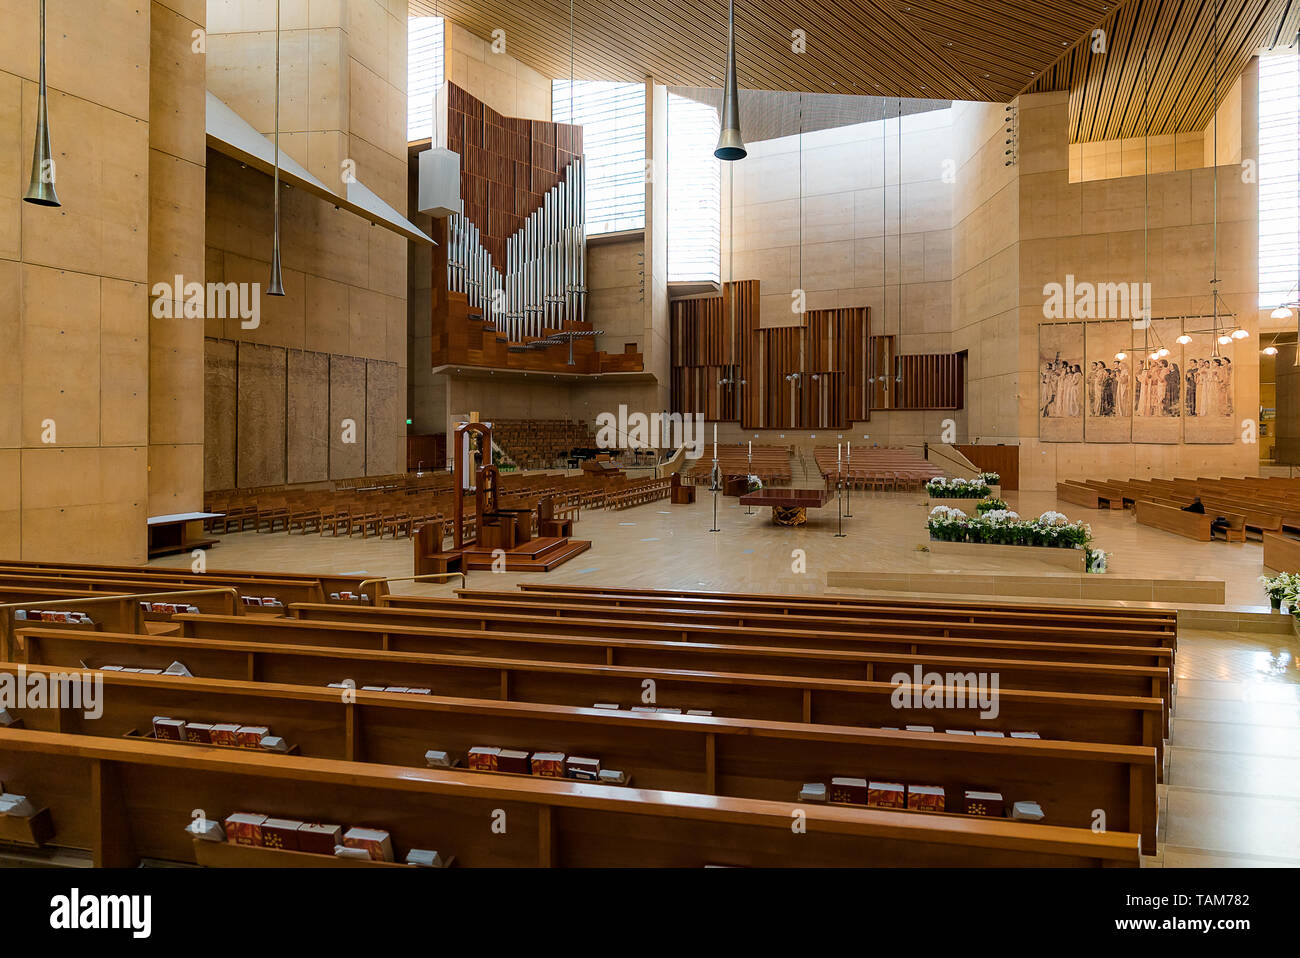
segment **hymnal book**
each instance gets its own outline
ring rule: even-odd
[[[598,779],[600,771],[600,763],[598,759],[572,756],[566,759],[565,770],[567,776],[573,778],[581,780],[594,781]]]
[[[249,748],[260,748],[262,739],[271,733],[269,728],[264,726],[250,726],[239,726],[236,731],[237,742],[240,747]]]
[[[424,867],[440,868],[445,866],[444,860],[436,850],[410,849],[407,854],[405,860],[406,864]]]
[[[410,694],[415,694],[432,695],[432,688],[410,688],[406,690]]]
[[[212,725],[210,736],[211,744],[233,747],[238,747],[239,743],[238,736],[239,725],[232,723],[221,723]]]
[[[944,733],[949,734],[967,736],[974,736],[975,734],[973,731],[952,729],[947,729]]]
[[[0,797],[0,814],[22,818],[29,818],[36,814],[37,809],[33,805],[25,796],[11,793],[3,793]]]
[[[309,823],[299,826],[297,839],[299,851],[332,855],[336,846],[342,844],[342,829],[338,825],[315,823]]]
[[[332,853],[337,857],[364,860],[373,860],[368,849],[361,847],[351,847],[343,845],[336,845]]]
[[[426,750],[425,757],[427,766],[434,767],[451,768],[454,763],[450,755],[447,751],[439,750]]]
[[[619,706],[617,704],[609,703],[596,703],[592,706],[598,709],[615,710],[619,710]]]
[[[366,850],[372,860],[381,861],[393,861],[393,853],[389,833],[383,830],[360,827],[351,827],[343,836],[343,846],[350,848],[361,848]]]
[[[397,687],[386,687],[384,691],[391,693],[405,693],[410,691],[408,687]]]
[[[863,805],[867,803],[868,797],[868,783],[866,779],[850,777],[836,777],[831,780],[827,798],[830,803]]]
[[[658,713],[671,714],[682,714],[682,710],[679,708],[658,708],[654,710]]]
[[[280,736],[267,735],[262,737],[259,743],[259,747],[264,750],[283,753],[288,752],[289,747],[286,741]]]
[[[1044,817],[1044,813],[1041,807],[1038,803],[1029,801],[1022,801],[1013,803],[1011,815],[1011,819],[1026,821],[1041,821]]]
[[[904,785],[899,783],[881,782],[873,781],[869,783],[867,794],[867,804],[872,807],[901,809],[906,808],[906,790]]]
[[[1006,738],[1005,733],[1000,731],[982,730],[976,732],[976,736],[979,737]]]
[[[825,783],[808,783],[803,785],[799,794],[799,800],[807,802],[827,802],[827,789]]]
[[[601,769],[599,773],[599,781],[604,784],[610,784],[621,785],[626,783],[627,777],[623,771],[610,769]]]
[[[193,677],[187,667],[178,661],[173,661],[167,668],[163,670],[162,674],[187,677]]]
[[[503,772],[526,774],[530,774],[529,752],[521,750],[504,748],[499,751],[497,758],[497,770]]]
[[[531,764],[532,774],[542,777],[559,778],[565,777],[565,754],[561,752],[537,752],[532,755]]]
[[[186,831],[191,835],[202,840],[214,842],[226,842],[226,836],[220,822],[201,817],[192,820],[186,827]]]
[[[185,728],[184,720],[162,717],[155,717],[152,724],[154,734],[156,739],[171,741],[186,741]]]
[[[263,845],[262,832],[262,824],[268,819],[265,815],[253,813],[235,813],[230,815],[225,819],[224,826],[229,841],[235,844],[255,846]]]
[[[18,720],[5,708],[0,708],[0,726],[9,727],[15,724]]]
[[[375,686],[362,686],[360,690],[369,691],[385,691],[387,687]]]
[[[1041,739],[1038,733],[1030,731],[1026,731],[1024,732],[1014,732],[1010,733],[1010,738],[1023,739]]]
[[[497,747],[476,746],[469,749],[467,756],[468,767],[472,770],[487,771],[496,771],[498,767],[498,757],[501,749]]]
[[[965,814],[989,817],[1003,817],[1005,808],[1002,793],[970,790],[966,790],[964,795],[965,799]]]
[[[933,733],[935,730],[933,726],[919,725],[905,725],[905,730],[913,732],[924,732]]]
[[[654,713],[658,710],[655,707],[649,706],[635,706],[629,710],[633,712]]]
[[[190,722],[185,724],[185,737],[187,741],[207,744],[211,744],[211,733],[213,726],[208,723],[198,723]]]
[[[264,847],[290,850],[299,850],[298,833],[304,823],[296,820],[267,818],[261,826]]]
[[[910,785],[907,790],[907,809],[925,812],[945,812],[945,790],[939,786],[920,786]]]
[[[700,716],[711,717],[713,714],[712,710],[688,710],[686,714]]]

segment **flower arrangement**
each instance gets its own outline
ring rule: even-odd
[[[984,472],[978,477],[990,486],[999,484],[1000,480],[1000,474],[995,472]]]
[[[960,510],[938,505],[930,514],[927,525],[932,540],[1076,549],[1087,549],[1092,541],[1090,525],[1082,522],[1072,522],[1060,513],[1048,512],[1034,520],[1024,520],[1015,512],[1005,509],[992,509],[972,519]]]
[[[759,476],[751,474],[747,476],[747,492],[754,492],[763,489],[763,483]]]
[[[978,503],[976,507],[977,513],[982,514],[994,510],[1004,510],[1008,509],[1008,504],[1003,500],[999,498],[989,498]]]
[[[937,477],[928,481],[926,485],[927,494],[932,498],[947,499],[983,499],[991,493],[988,484],[981,479],[972,480],[963,478],[952,479],[941,477]]]
[[[1099,574],[1107,572],[1107,565],[1110,554],[1103,551],[1086,547],[1085,572]]]
[[[1287,601],[1294,612],[1300,603],[1300,573],[1281,573],[1275,576],[1260,576],[1259,580],[1263,585],[1265,591],[1269,598],[1272,608],[1280,609],[1283,601]]]

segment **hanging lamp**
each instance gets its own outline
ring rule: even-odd
[[[46,1],[40,0],[40,36],[37,126],[29,188],[23,199],[32,204],[49,207],[61,207],[55,188],[55,165],[51,151],[48,116],[48,103],[46,73]]]
[[[743,159],[747,154],[740,127],[740,112],[735,57],[735,37],[734,0],[728,0],[728,44],[724,83],[720,136],[713,155],[722,161],[733,161]]]
[[[273,247],[270,279],[267,294],[274,296],[285,296],[281,271],[280,246],[280,150],[279,145],[280,123],[280,45],[281,37],[280,0],[276,0],[275,80],[274,103],[274,123],[273,218]]]

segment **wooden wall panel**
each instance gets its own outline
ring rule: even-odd
[[[959,445],[954,447],[982,471],[999,473],[1002,491],[1019,491],[1019,457],[1020,447],[1016,445]]]
[[[287,457],[287,482],[292,483],[317,481],[329,479],[329,354],[290,349],[287,354],[286,435]]]
[[[237,391],[237,367],[236,344],[232,341],[207,340],[205,344],[204,389],[204,489],[227,489],[236,487]]]
[[[404,464],[398,462],[398,410],[397,396],[398,367],[393,363],[371,360],[366,363],[366,413],[365,436],[366,449],[365,472],[371,475],[394,474],[404,468]]]
[[[285,437],[286,352],[282,348],[242,342],[237,347],[238,366],[237,401],[238,432],[236,445],[237,483],[241,486],[282,485],[286,480],[285,457],[286,450]]]
[[[366,361],[355,357],[331,356],[329,366],[329,475],[331,479],[348,478],[365,474],[366,392]],[[345,434],[345,420],[351,423],[351,434]],[[347,443],[346,438],[354,440]]]
[[[801,326],[759,328],[759,282],[753,279],[724,284],[723,295],[673,301],[670,316],[673,410],[702,413],[706,419],[740,422],[744,428],[838,428],[870,419],[871,409],[961,409],[964,397],[964,360],[955,354],[896,356],[894,338],[870,336],[867,306],[808,311]]]

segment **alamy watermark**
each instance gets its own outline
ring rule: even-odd
[[[14,672],[0,672],[0,709],[24,709],[63,708],[81,711],[86,719],[99,719],[103,713],[102,691],[103,678],[101,673],[28,672],[24,665],[19,665]]]
[[[979,709],[981,719],[995,719],[999,713],[999,674],[984,672],[948,673],[925,672],[918,663],[911,673],[899,672],[892,675],[891,682],[895,687],[891,695],[891,703],[895,709]]]
[[[183,276],[177,274],[172,284],[161,282],[154,284],[151,290],[153,298],[152,315],[158,319],[189,318],[240,319],[242,329],[257,329],[260,325],[261,283],[214,283],[184,282]]]
[[[657,413],[628,412],[627,404],[620,404],[617,413],[603,412],[597,415],[596,443],[598,448],[607,449],[629,448],[634,449],[660,448],[670,450],[684,445],[689,459],[699,459],[704,451],[704,417],[702,413]]]
[[[1151,325],[1151,283],[1095,283],[1087,281],[1078,282],[1073,274],[1067,274],[1065,283],[1047,283],[1043,289],[1044,301],[1043,316],[1050,320],[1131,320],[1135,328],[1143,329]]]

